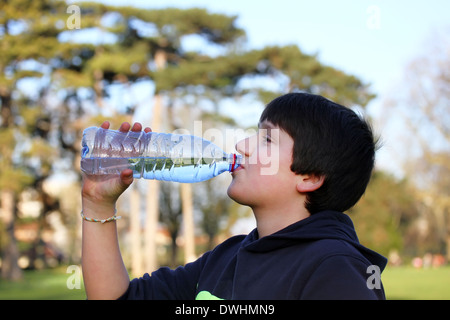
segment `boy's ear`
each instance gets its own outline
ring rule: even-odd
[[[302,193],[311,192],[316,190],[320,188],[323,184],[325,179],[325,175],[311,174],[308,174],[304,175],[298,175],[297,190],[298,192]]]

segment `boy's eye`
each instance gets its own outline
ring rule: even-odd
[[[270,136],[266,136],[265,139],[267,143],[273,142],[272,141]]]

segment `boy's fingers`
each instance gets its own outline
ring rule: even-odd
[[[119,130],[119,131],[124,132],[128,132],[129,130],[137,132],[142,130],[142,126],[141,123],[137,122],[132,125],[134,126],[131,126],[128,122],[124,122],[120,125]],[[111,124],[107,121],[104,121],[101,126],[104,129],[109,129],[110,125]],[[144,131],[147,132],[151,132],[151,129],[148,127],[146,127]]]
[[[105,129],[109,129],[110,125],[111,124],[107,121],[104,121],[101,126],[101,128]]]
[[[142,125],[140,123],[136,122],[137,123],[134,123],[132,128],[131,131],[141,131],[142,129]]]
[[[120,125],[119,130],[119,131],[126,132],[130,130],[131,125],[127,122],[124,122]]]

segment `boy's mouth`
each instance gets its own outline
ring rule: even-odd
[[[234,170],[232,173],[233,175],[236,171],[237,172],[241,170],[245,169],[243,165],[241,164],[235,169]]]

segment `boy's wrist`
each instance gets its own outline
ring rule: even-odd
[[[110,217],[114,215],[116,211],[116,207],[115,203],[107,202],[106,203],[94,201],[84,198],[82,200],[82,210],[83,214],[87,217],[98,219],[102,219]]]

